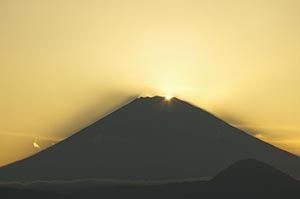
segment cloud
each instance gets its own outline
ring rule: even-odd
[[[270,136],[266,136],[268,135],[258,133],[258,134],[253,135],[257,138],[261,140],[271,144],[282,149],[284,149],[294,154],[299,155],[300,153],[300,139],[294,138],[287,139],[279,138],[274,138]]]

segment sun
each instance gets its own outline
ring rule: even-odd
[[[169,101],[170,100],[174,97],[170,95],[165,95],[164,98]]]

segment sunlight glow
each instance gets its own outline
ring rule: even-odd
[[[165,97],[164,95],[165,99],[169,101],[170,100],[174,97],[170,95],[165,95]]]
[[[50,146],[72,135],[81,129],[110,113],[138,96],[162,96],[162,103],[168,106],[174,105],[176,100],[165,96],[167,94],[202,108],[252,135],[261,134],[268,137],[268,141],[296,154],[300,154],[300,89],[300,62],[299,55],[300,51],[299,0],[232,1],[162,0],[143,1],[141,0],[57,1],[15,1],[0,1],[0,22],[1,26],[0,49],[0,111],[0,166],[19,160]]]

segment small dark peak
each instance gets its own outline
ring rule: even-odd
[[[228,176],[230,175],[231,178],[235,176],[238,177],[242,177],[240,176],[252,178],[253,176],[260,177],[267,175],[274,174],[285,175],[285,174],[273,167],[263,162],[259,161],[258,160],[249,158],[250,159],[247,159],[241,160],[235,163],[225,170],[215,177],[215,179]]]
[[[237,162],[233,165],[230,167],[239,167],[247,169],[250,169],[251,167],[255,167],[259,166],[264,167],[272,167],[267,164],[257,160],[256,159],[248,158],[249,159],[244,159]]]
[[[251,187],[254,188],[254,187],[258,189],[262,188],[267,189],[271,189],[275,187],[281,187],[292,186],[296,184],[299,185],[297,181],[288,175],[275,168],[270,165],[260,161],[253,159],[245,159],[237,162],[228,168],[221,172],[210,181],[210,185],[216,186],[222,189],[230,189],[234,187],[241,189],[247,189]]]

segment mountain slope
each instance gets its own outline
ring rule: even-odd
[[[24,181],[47,180],[68,180],[94,178],[107,179],[136,180],[175,180],[191,178],[199,178],[209,176],[213,176],[236,161],[247,158],[257,159],[272,165],[281,170],[295,177],[300,179],[300,158],[265,143],[231,126],[201,109],[175,98],[168,102],[163,97],[154,97],[152,98],[139,98],[70,137],[56,145],[31,157],[4,167],[0,169],[0,181]]]

